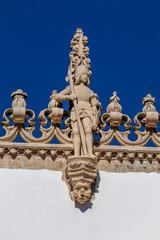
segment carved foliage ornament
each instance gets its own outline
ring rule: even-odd
[[[160,132],[155,131],[159,122],[160,116],[155,107],[155,99],[149,93],[143,100],[144,106],[141,113],[137,114],[134,119],[135,126],[133,128],[137,137],[137,141],[132,141],[127,137],[130,135],[131,123],[131,119],[126,115],[122,113],[122,108],[120,104],[120,100],[115,91],[106,109],[106,113],[101,114],[102,107],[98,99],[98,95],[89,88],[91,76],[89,53],[89,49],[87,46],[87,37],[83,35],[82,30],[78,28],[71,42],[70,64],[68,69],[68,73],[66,80],[69,84],[64,90],[59,93],[53,89],[48,107],[40,112],[39,116],[41,137],[37,138],[33,135],[35,128],[35,113],[31,110],[27,109],[26,104],[27,94],[20,89],[10,95],[13,100],[11,108],[4,111],[2,124],[5,135],[0,137],[0,141],[6,141],[11,142],[16,139],[18,133],[26,143],[50,143],[55,137],[59,143],[64,145],[64,150],[67,143],[73,145],[74,155],[71,150],[66,153],[67,162],[65,172],[65,176],[66,182],[69,188],[70,195],[72,200],[77,201],[82,204],[92,199],[94,191],[94,187],[97,174],[97,156],[94,151],[94,146],[98,144],[100,146],[109,145],[114,138],[123,146],[145,146],[150,139],[156,146],[160,147]],[[64,111],[62,102],[69,99],[69,107],[68,111]],[[93,140],[93,133],[100,136],[99,140]],[[120,152],[117,157],[120,161],[124,156]],[[123,125],[126,130],[122,132],[119,127]],[[110,151],[105,154],[106,158],[110,158]],[[60,124],[64,122],[65,129],[60,128]],[[50,126],[47,128],[45,127],[49,120]],[[31,154],[29,150],[26,150],[26,154]],[[10,120],[14,121],[12,126]],[[42,156],[46,152],[41,152]],[[142,126],[145,130],[141,131]],[[109,130],[105,129],[109,126]]]

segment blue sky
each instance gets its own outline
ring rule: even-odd
[[[103,107],[103,112],[105,112],[107,106],[112,92],[116,90],[121,100],[120,102],[123,108],[123,113],[128,114],[133,119],[134,115],[142,110],[142,98],[149,93],[156,98],[156,104],[157,110],[160,109],[160,19],[160,1],[136,0],[120,1],[122,0],[76,1],[62,1],[39,0],[16,1],[0,0],[0,78],[1,82],[0,99],[0,112],[1,117],[5,109],[11,107],[11,99],[10,94],[14,91],[20,88],[28,94],[27,103],[28,108],[34,110],[37,117],[41,110],[47,107],[52,90],[62,90],[68,84],[64,81],[69,63],[70,42],[77,27],[82,28],[89,41],[92,74],[91,83],[91,89],[98,94]]]

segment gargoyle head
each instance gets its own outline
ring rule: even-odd
[[[81,204],[82,204],[90,200],[92,195],[91,186],[90,188],[90,183],[84,182],[84,183],[82,182],[80,183],[78,183],[74,186],[72,194],[73,200],[79,202]]]

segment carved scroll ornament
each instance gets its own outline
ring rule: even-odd
[[[55,90],[52,93],[48,107],[40,112],[39,119],[41,137],[38,138],[34,136],[35,124],[35,113],[31,110],[27,109],[26,104],[27,94],[20,90],[18,90],[11,95],[13,100],[11,108],[4,111],[2,124],[5,135],[0,137],[0,141],[11,142],[16,139],[19,134],[26,143],[49,143],[55,138],[63,145],[65,150],[66,143],[72,145],[74,150],[74,154],[70,151],[66,150],[66,160],[65,179],[69,189],[70,195],[72,200],[77,201],[82,204],[92,199],[94,192],[94,187],[97,174],[98,155],[94,152],[97,145],[101,147],[108,145],[115,139],[123,146],[145,146],[150,139],[157,147],[160,147],[160,133],[156,129],[159,123],[160,116],[155,107],[155,99],[149,94],[143,98],[143,102],[144,106],[141,113],[137,114],[134,119],[134,127],[131,126],[131,119],[126,115],[122,113],[122,107],[119,102],[120,100],[115,91],[106,109],[106,113],[101,114],[102,107],[98,99],[98,95],[92,91],[89,87],[91,76],[89,53],[89,49],[87,46],[87,37],[83,36],[83,32],[78,28],[71,42],[70,64],[66,80],[69,84],[64,90],[59,93]],[[129,138],[131,128],[137,137],[137,141],[131,141]],[[64,111],[62,102],[69,99],[69,107],[68,111]],[[120,152],[116,158],[122,159],[124,155]],[[99,136],[99,140],[95,140],[93,137],[94,134]],[[110,152],[105,153],[106,158],[109,158]],[[121,126],[124,126],[125,131],[121,131]],[[50,125],[47,129],[46,126],[49,120]],[[142,126],[145,130],[142,131]]]

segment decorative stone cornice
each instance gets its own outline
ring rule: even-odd
[[[66,80],[69,84],[64,90],[59,93],[53,89],[48,107],[39,113],[39,120],[41,136],[38,138],[34,136],[35,124],[35,113],[31,110],[27,108],[26,99],[28,95],[19,89],[10,96],[13,98],[12,107],[4,111],[2,124],[5,135],[0,137],[0,167],[32,169],[40,169],[59,170],[63,171],[63,176],[69,188],[69,192],[72,200],[77,201],[82,204],[93,199],[94,187],[98,170],[118,172],[128,172],[133,171],[138,172],[142,171],[147,172],[160,172],[160,132],[156,129],[159,123],[160,115],[154,105],[156,99],[149,94],[143,99],[144,106],[141,112],[134,117],[134,126],[131,126],[131,121],[130,117],[122,112],[122,108],[117,92],[114,92],[106,108],[106,112],[102,114],[102,106],[98,99],[98,95],[92,91],[89,87],[91,75],[89,53],[89,49],[87,46],[87,37],[83,36],[82,30],[78,28],[71,42],[70,63]],[[68,111],[64,111],[62,101],[69,100],[69,106]],[[133,141],[129,139],[131,128],[137,137],[137,140]],[[13,142],[19,134],[26,143],[17,143]],[[157,147],[145,147],[150,139]],[[121,146],[111,146],[113,139],[117,140]],[[60,144],[50,144],[55,137]],[[94,134],[99,136],[99,141],[93,138]],[[59,126],[63,122],[64,130]],[[124,126],[125,131],[121,131],[121,126]],[[51,125],[46,128],[48,121]]]
[[[0,168],[11,168],[34,169],[45,169],[52,170],[65,171],[66,166],[68,157],[73,157],[73,145],[71,144],[66,145],[60,144],[47,144],[25,143],[18,143],[0,142]],[[110,171],[115,172],[160,172],[160,148],[156,147],[137,147],[129,146],[109,146],[102,145],[94,148],[94,153],[96,157],[97,165],[98,170],[110,172]]]

